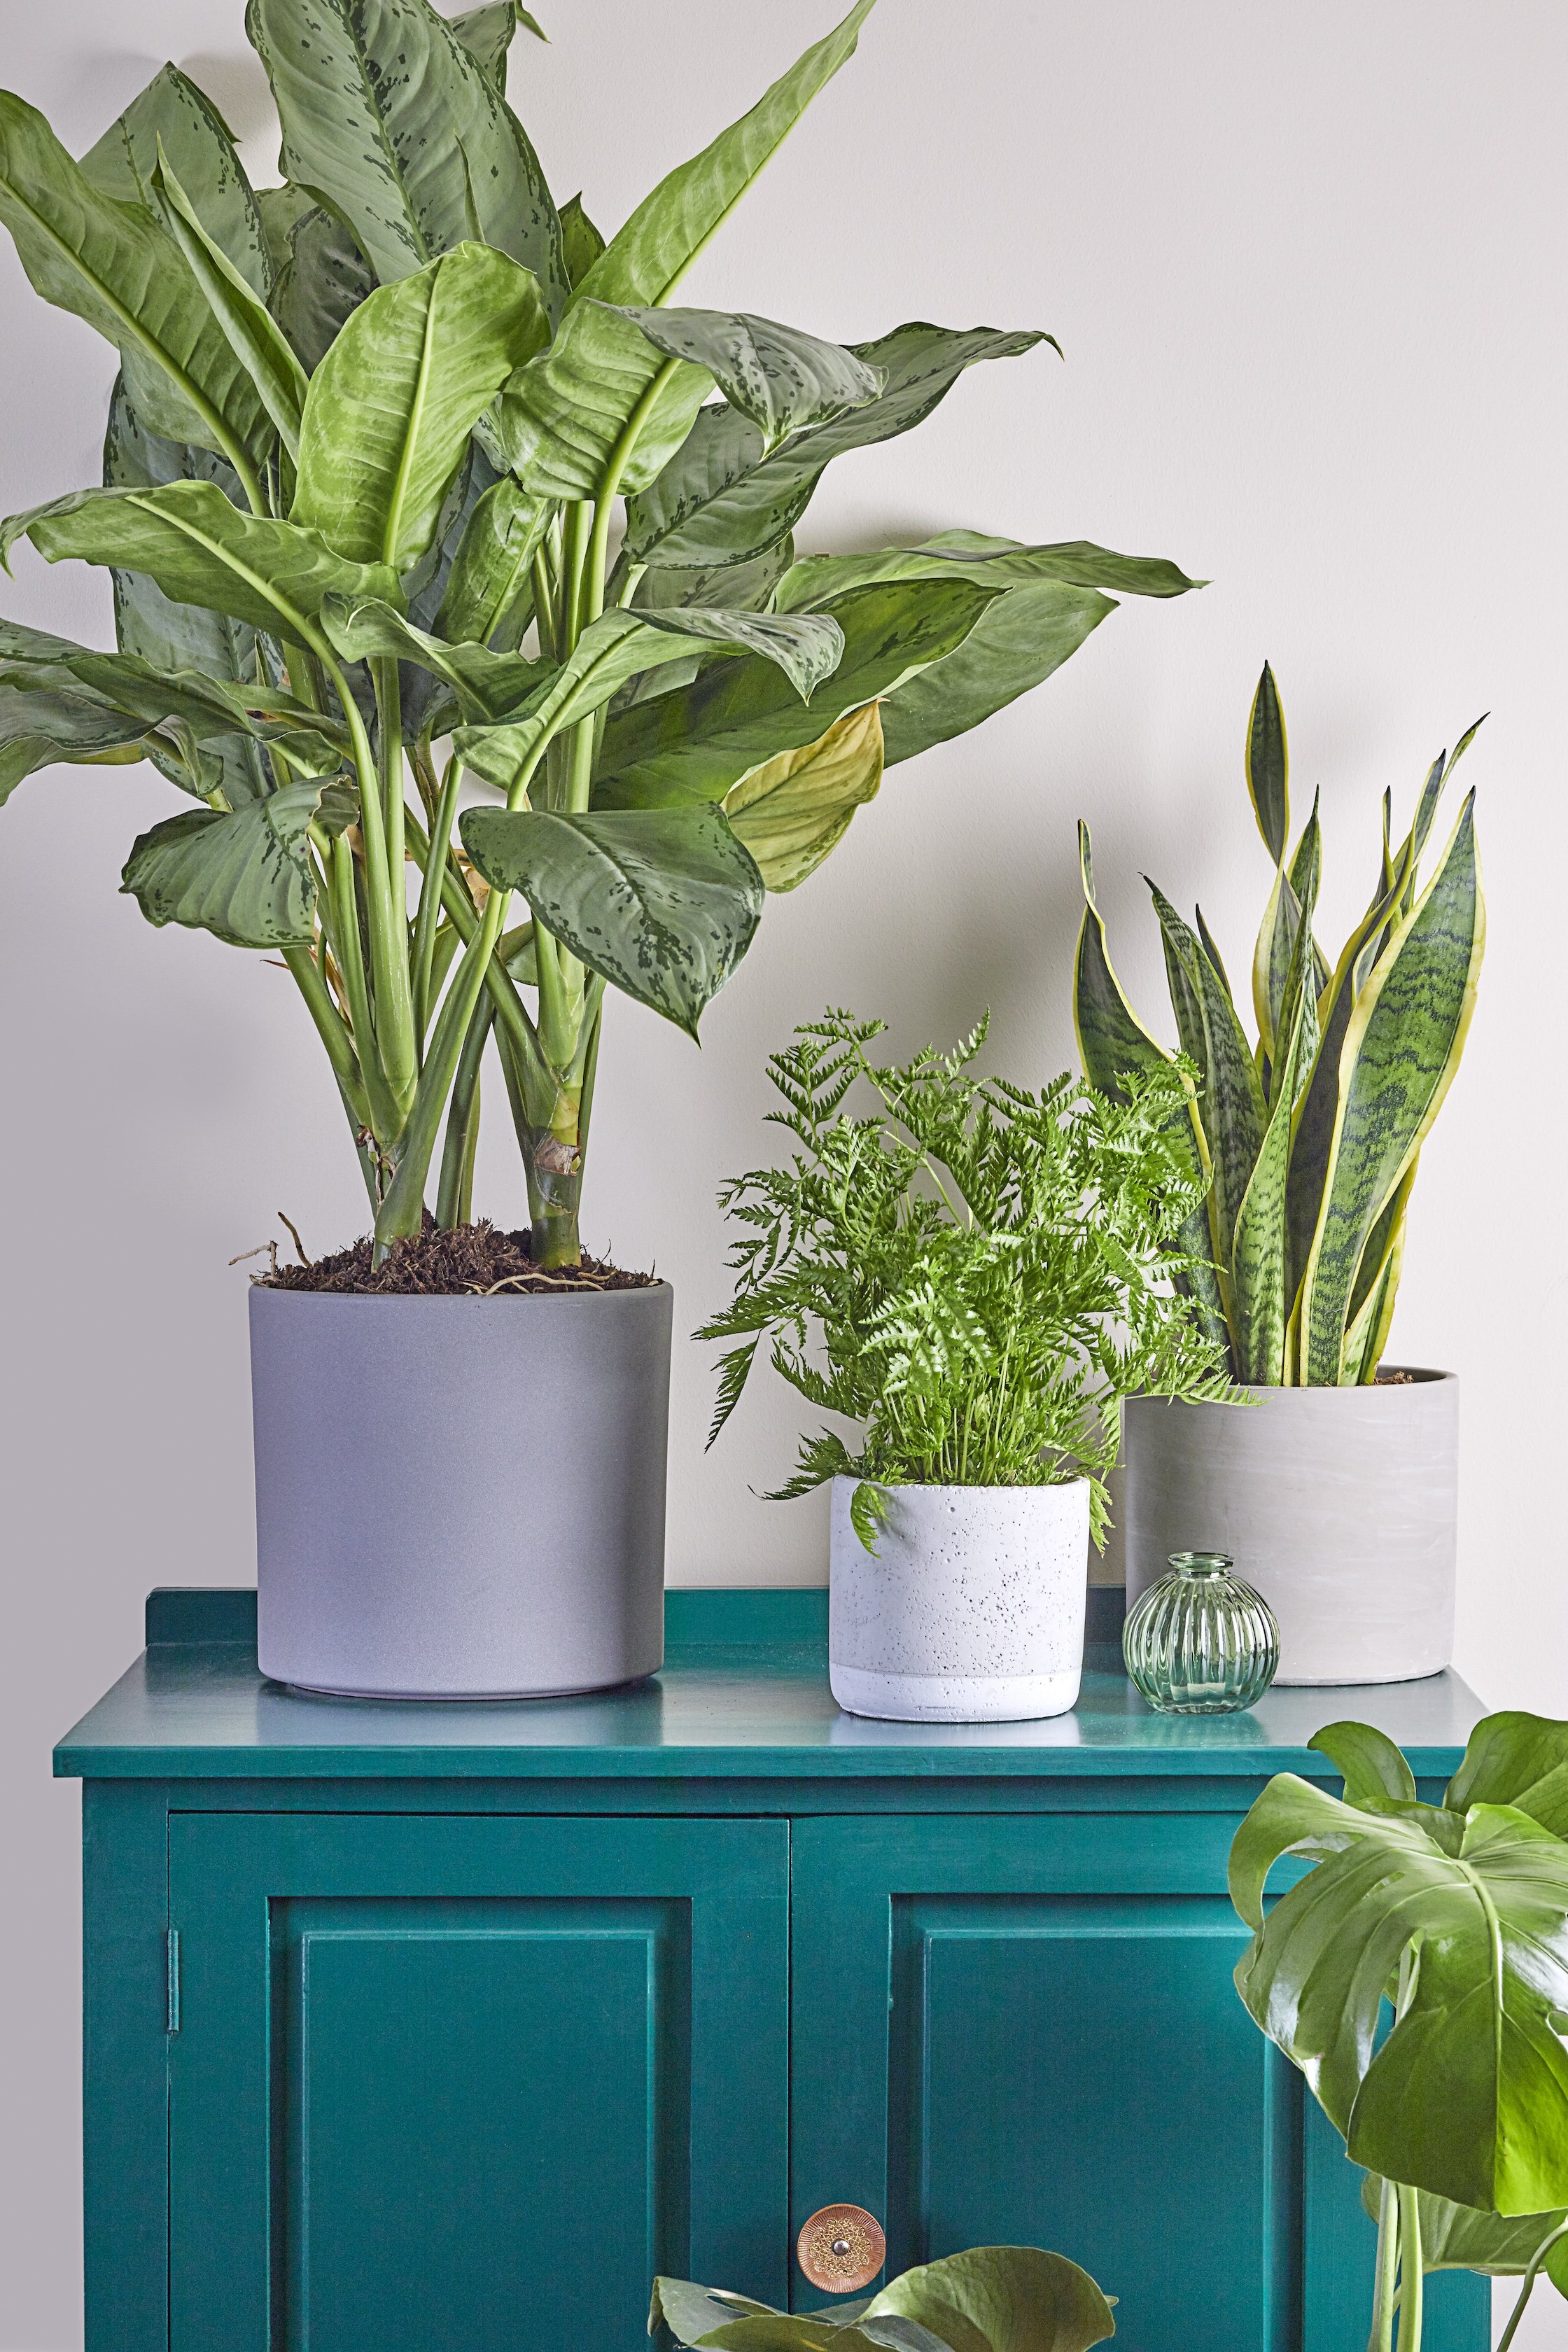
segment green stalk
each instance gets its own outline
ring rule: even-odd
[[[1384,2179],[1380,2192],[1373,2322],[1367,2352],[1393,2352],[1395,2290],[1399,2259],[1398,2199],[1393,2183]]]
[[[379,1144],[388,1148],[395,1141],[404,1115],[388,1089],[377,1049],[361,947],[353,857],[345,835],[339,835],[332,843],[332,876],[337,957],[343,982],[370,1116],[369,1122]]]
[[[1398,2189],[1401,2268],[1399,2352],[1420,2352],[1423,2327],[1424,2271],[1417,2189],[1402,2184]]]
[[[417,1070],[408,963],[406,903],[401,863],[396,873],[396,898],[390,873],[382,803],[382,777],[365,727],[343,673],[322,640],[321,656],[348,724],[361,799],[360,827],[363,846],[371,982],[376,1009],[375,1042],[386,1084],[404,1117],[409,1110]],[[382,733],[388,734],[384,711]]]
[[[447,1229],[471,1219],[473,1166],[479,1123],[479,1092],[480,1066],[494,1018],[494,1005],[487,998],[477,1004],[465,1036],[448,1108],[436,1216],[437,1225]]]
[[[351,1034],[331,997],[311,949],[301,947],[284,947],[281,956],[295,979],[331,1060],[336,1078],[359,1125],[370,1125],[368,1104]]]
[[[1497,2347],[1497,2352],[1509,2352],[1545,2258],[1550,2250],[1568,2234],[1568,2222],[1564,2222],[1545,2238],[1532,2258],[1525,2273],[1520,2295]]]
[[[448,847],[456,814],[461,770],[457,754],[453,754],[447,764],[435,810],[424,863],[414,940],[413,1013],[416,1036],[422,1047],[432,1012],[430,985],[436,935],[442,903],[443,877],[448,866]]]
[[[416,1092],[415,1102],[400,1141],[396,1171],[375,1224],[378,1245],[421,1230],[425,1186],[444,1109],[455,1081],[463,1047],[496,941],[503,927],[509,893],[492,889],[480,927],[467,948],[445,997]]]
[[[497,957],[492,959],[486,971],[486,982],[496,1006],[498,1023],[525,1066],[542,1084],[547,1078],[536,1029],[513,980]],[[465,945],[471,941],[480,919],[466,888],[447,861],[441,877],[442,906]],[[406,816],[409,844],[423,872],[429,873],[429,844],[411,812]]]

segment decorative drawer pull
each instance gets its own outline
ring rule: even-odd
[[[876,2277],[885,2260],[885,2236],[874,2215],[854,2204],[831,2204],[817,2210],[804,2223],[797,2239],[797,2259],[802,2272],[813,2286],[829,2294],[851,2294],[868,2285]]]

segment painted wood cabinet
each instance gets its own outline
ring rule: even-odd
[[[260,1680],[250,1594],[154,1594],[145,1656],[57,1750],[57,1770],[85,1778],[88,2352],[637,2352],[656,2269],[807,2306],[820,2299],[794,2267],[794,2232],[817,2205],[850,2200],[883,2221],[891,2270],[977,2242],[1041,2242],[1073,2255],[1118,2296],[1118,2345],[1136,2352],[1360,2352],[1367,2326],[1372,2236],[1339,2142],[1244,2012],[1230,1979],[1244,1937],[1224,1892],[1235,1825],[1271,1770],[1328,1775],[1304,1742],[1330,1717],[1360,1713],[1399,1738],[1421,1779],[1445,1778],[1479,1707],[1452,1677],[1375,1692],[1275,1692],[1249,1717],[1201,1721],[1152,1717],[1100,1651],[1072,1717],[990,1728],[879,1726],[838,1715],[826,1688],[824,1595],[742,1591],[671,1594],[666,1672],[636,1691],[524,1706],[416,1708],[302,1698]],[[1486,2284],[1456,2275],[1435,2282],[1431,2352],[1485,2352]]]

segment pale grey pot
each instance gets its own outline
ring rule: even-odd
[[[890,1486],[888,1517],[872,1557],[860,1542],[848,1516],[858,1480],[840,1476],[832,1483],[828,1677],[837,1704],[854,1714],[900,1721],[981,1722],[1032,1719],[1063,1713],[1077,1703],[1082,1667],[1089,1522],[1088,1482],[1037,1487]]]
[[[258,1569],[258,1662],[265,1675],[309,1689],[347,1696],[431,1699],[539,1696],[607,1687],[647,1675],[662,1664],[667,1440],[673,1292],[662,1282],[641,1289],[489,1297],[342,1296],[256,1287],[249,1293]]]
[[[1124,1407],[1125,1563],[1130,1604],[1181,1549],[1223,1550],[1272,1607],[1280,1629],[1279,1684],[1390,1683],[1434,1675],[1451,1663],[1456,1590],[1458,1382],[1454,1375],[1412,1368],[1411,1380],[1372,1387],[1262,1388],[1248,1407],[1134,1399]]]

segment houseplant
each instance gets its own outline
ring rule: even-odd
[[[0,215],[38,292],[95,325],[121,352],[103,483],[11,519],[0,539],[113,571],[121,652],[110,656],[9,622],[0,628],[0,790],[49,763],[154,761],[190,804],[134,844],[123,878],[147,916],[281,955],[329,1056],[372,1205],[375,1258],[469,1219],[480,1066],[493,1037],[527,1179],[533,1265],[550,1294],[403,1306],[257,1291],[262,1659],[277,1674],[326,1687],[443,1694],[573,1686],[628,1677],[658,1664],[668,1290],[569,1297],[605,994],[613,986],[689,1031],[748,948],[769,889],[792,889],[828,854],[890,762],[973,726],[1064,661],[1112,606],[1107,589],[1173,595],[1193,584],[1172,564],[959,534],[872,557],[795,562],[791,534],[833,457],[909,430],[980,359],[1021,354],[1042,336],[909,324],[853,351],[751,315],[670,307],[677,284],[816,92],[849,57],[873,0],[859,3],[710,146],[665,178],[607,245],[576,199],[558,209],[505,91],[508,48],[528,13],[503,0],[446,21],[423,0],[250,0],[246,21],[279,107],[285,184],[253,191],[215,108],[170,66],[78,165],[21,98],[0,96]],[[495,1456],[461,1437],[498,1380],[507,1391],[510,1496],[495,1492]],[[616,1491],[587,1503],[574,1434],[587,1427]],[[605,1418],[638,1395],[639,1435],[623,1462]],[[279,1404],[312,1379],[323,1410],[282,1426]]]
[[[805,1440],[782,1500],[833,1482],[829,1669],[834,1696],[850,1712],[909,1720],[1018,1719],[1065,1712],[1079,1696],[1089,1540],[1105,1528],[1104,1475],[1117,1454],[1121,1401],[1133,1391],[1202,1398],[1227,1390],[1219,1348],[1175,1287],[1166,1255],[1202,1195],[1166,1137],[1187,1080],[1179,1066],[1132,1074],[1118,1101],[1064,1076],[1036,1093],[972,1074],[985,1024],[947,1056],[927,1048],[900,1067],[874,1066],[866,1048],[884,1025],[830,1012],[768,1065],[784,1108],[769,1115],[796,1140],[790,1166],[754,1170],[724,1187],[720,1202],[747,1230],[731,1255],[735,1297],[697,1336],[735,1343],[723,1359],[711,1443],[738,1402],[764,1340],[774,1369],[814,1405],[859,1426],[858,1452],[831,1429]],[[857,1084],[870,1091],[871,1108],[855,1116],[845,1107]]]
[[[1245,754],[1248,793],[1275,873],[1251,967],[1258,1043],[1249,1045],[1221,959],[1200,910],[1190,928],[1152,884],[1180,1048],[1198,1076],[1172,1132],[1194,1171],[1210,1179],[1205,1203],[1180,1238],[1195,1306],[1258,1410],[1222,1413],[1205,1404],[1134,1401],[1127,1412],[1126,1551],[1129,1594],[1135,1597],[1177,1549],[1223,1549],[1270,1602],[1280,1623],[1280,1682],[1372,1682],[1431,1674],[1449,1663],[1453,1625],[1457,1471],[1457,1382],[1447,1374],[1380,1366],[1392,1319],[1417,1158],[1456,1072],[1470,1019],[1486,934],[1470,795],[1424,883],[1417,873],[1446,782],[1477,730],[1432,763],[1408,835],[1394,846],[1384,793],[1382,857],[1369,906],[1331,970],[1312,934],[1321,856],[1317,805],[1291,848],[1286,730],[1273,676],[1266,665],[1252,707]],[[1119,985],[1095,896],[1088,828],[1079,826],[1085,908],[1075,964],[1075,1015],[1084,1070],[1101,1087],[1170,1059],[1137,1019]]]
[[[865,2352],[870,2345],[896,2352],[1085,2352],[1116,2333],[1111,2304],[1087,2272],[1059,2254],[1031,2247],[987,2246],[970,2249],[906,2271],[868,2298],[837,2303],[812,2313],[786,2314],[732,2292],[668,2278],[655,2280],[648,2325],[650,2336],[665,2328],[677,2344],[713,2352]]]
[[[1229,1860],[1231,1897],[1254,1937],[1235,1973],[1247,2011],[1299,2068],[1355,2161],[1368,2168],[1367,2202],[1380,2223],[1370,2352],[1392,2352],[1396,2306],[1399,2352],[1420,2352],[1424,2274],[1445,2266],[1524,2276],[1520,2302],[1501,2342],[1510,2344],[1541,2269],[1568,2294],[1568,2057],[1561,2032],[1568,1979],[1568,1724],[1506,1712],[1479,1723],[1440,1805],[1423,1804],[1405,1757],[1387,1737],[1361,1723],[1331,1724],[1310,1742],[1344,1775],[1342,1799],[1288,1773],[1272,1779],[1238,1831]],[[1273,1864],[1291,1854],[1313,1866],[1264,1912],[1264,1888]],[[1395,2021],[1384,2037],[1379,2014],[1386,1999]]]

